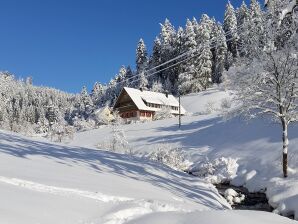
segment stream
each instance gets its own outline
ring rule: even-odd
[[[231,185],[228,183],[224,183],[220,184],[216,184],[215,186],[221,195],[224,197],[226,189],[232,189],[236,191],[238,193],[245,195],[245,198],[241,203],[232,205],[232,208],[236,210],[252,210],[263,211],[272,212],[273,208],[269,205],[268,200],[265,193],[258,192],[254,193],[249,192],[245,187],[238,187]]]

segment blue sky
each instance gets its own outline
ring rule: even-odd
[[[174,26],[184,26],[186,19],[195,16],[198,20],[203,12],[222,21],[227,0],[124,0],[4,0],[0,0],[0,26],[1,30],[0,39],[0,70],[10,71],[18,77],[32,76],[34,84],[58,88],[70,92],[79,92],[84,84],[90,90],[95,81],[108,82],[118,71],[121,65],[134,65],[136,44],[142,36],[150,52],[153,41],[160,30],[159,23],[163,22],[168,17]],[[243,0],[230,0],[235,7],[240,5]]]

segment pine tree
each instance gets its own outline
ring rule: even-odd
[[[161,24],[161,31],[160,35],[161,47],[161,56],[162,60],[161,63],[162,63],[171,59],[175,56],[175,49],[174,45],[175,45],[176,32],[174,27],[167,18],[164,23],[165,24]],[[160,75],[164,82],[169,76],[171,81],[172,81],[176,78],[175,75],[176,71],[174,70],[177,68],[171,68],[162,72]]]
[[[137,79],[138,79],[136,83],[137,83],[137,88],[147,88],[148,86],[148,81],[146,76],[145,71],[148,65],[148,61],[146,45],[142,39],[140,39],[140,40],[137,47],[136,54],[136,58],[137,76],[138,74]]]
[[[85,119],[92,113],[93,109],[93,103],[91,98],[87,90],[86,86],[83,86],[82,90],[80,94],[80,109],[81,113],[84,117]]]
[[[237,23],[238,27],[241,27],[244,23],[248,21],[250,17],[250,14],[249,9],[245,2],[246,1],[243,1],[239,9],[237,9],[236,14],[237,19]],[[240,29],[240,33],[241,31],[243,29]]]
[[[195,91],[200,91],[207,88],[210,84],[211,83],[212,67],[212,53],[210,48],[211,34],[212,21],[210,19],[206,14],[203,14],[199,24],[199,28],[198,29],[200,34],[200,38],[202,42],[203,43],[199,46],[200,50],[200,53],[198,57],[198,62],[196,70],[197,70],[193,87],[194,92]]]
[[[125,87],[126,83],[126,80],[127,70],[125,66],[121,66],[121,68],[120,68],[118,73],[115,78],[117,83],[116,90],[116,95],[118,96],[123,87]]]
[[[147,51],[146,46],[143,40],[144,39],[140,39],[137,46],[136,53],[136,65],[137,73],[140,73],[145,70],[148,63]]]
[[[237,30],[237,21],[236,14],[234,8],[229,1],[226,7],[226,11],[225,12],[223,28],[226,34],[228,50],[231,52],[234,58],[238,57],[238,46],[239,36]]]
[[[251,0],[251,2],[249,12],[249,18],[245,24],[245,29],[244,34],[242,38],[243,42],[243,47],[242,51],[246,56],[250,58],[254,58],[258,56],[261,52],[263,49],[265,45],[264,40],[265,42],[265,33],[263,23],[263,15],[260,4],[257,0]]]
[[[169,55],[168,54],[172,51],[173,47],[174,40],[176,32],[174,27],[167,18],[164,23],[165,24],[161,24],[161,30],[160,37],[162,48],[162,56],[164,59],[168,58]]]
[[[201,43],[200,37],[199,24],[197,21],[198,20],[194,17],[193,16],[192,25],[193,29],[196,35],[196,41],[197,43]]]
[[[222,24],[217,24],[217,35],[215,45],[215,53],[214,70],[212,78],[212,81],[215,83],[219,83],[221,82],[221,78],[225,68],[227,53],[227,47],[225,34],[221,25]]]
[[[162,62],[162,50],[161,41],[159,37],[156,37],[154,41],[153,50],[150,62],[150,69],[152,69],[154,67],[159,66]],[[162,73],[157,73],[157,74],[148,78],[149,87],[152,88],[153,84],[160,78]],[[151,71],[154,72],[155,72],[163,68],[160,67],[158,68]]]
[[[141,72],[139,75],[138,86],[138,88],[144,90],[148,90],[148,82],[145,72]]]
[[[91,98],[93,102],[94,105],[98,105],[102,96],[103,96],[104,91],[103,86],[100,82],[95,82],[95,83],[92,90],[91,94]]]
[[[159,37],[156,37],[154,41],[153,50],[152,56],[153,66],[155,66],[159,65],[162,61],[161,54],[162,54],[162,50],[161,41]]]
[[[180,91],[186,92],[190,92],[191,90],[185,89],[184,88],[188,87],[192,88],[192,83],[196,82],[195,77],[196,79],[199,75],[200,74],[197,74],[198,61],[198,57],[194,57],[190,59],[184,64],[184,68],[183,71],[179,76],[179,87],[184,89],[182,90]],[[184,51],[194,51],[194,53],[197,49],[196,34],[195,34],[192,22],[188,19],[187,19],[184,36]],[[186,86],[186,85],[181,84],[182,80],[190,79],[191,81],[190,82],[191,84]],[[196,91],[195,89],[191,89],[194,91]]]
[[[125,81],[126,79],[125,84],[125,86],[128,87],[134,87],[135,83],[134,80],[135,78],[132,70],[130,66],[127,66],[126,70]]]
[[[156,92],[163,92],[164,90],[164,89],[162,85],[162,84],[158,78],[157,80],[153,82],[151,89],[151,91]]]
[[[245,35],[242,35],[246,32],[247,28],[247,25],[250,19],[250,11],[245,2],[246,1],[243,1],[240,7],[236,12],[238,29],[239,37],[238,45],[239,51],[239,55],[242,56],[247,55],[247,52],[245,52]]]

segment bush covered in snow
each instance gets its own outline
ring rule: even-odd
[[[97,148],[115,152],[123,153],[132,154],[132,150],[126,138],[125,133],[123,128],[123,124],[124,122],[117,111],[114,111],[113,115],[114,119],[112,123],[111,122],[112,133],[111,138],[105,141],[99,142],[96,146]]]
[[[154,120],[161,120],[173,117],[172,113],[171,112],[171,108],[166,106],[164,106],[160,109],[162,110],[157,111],[154,116]]]
[[[54,123],[51,127],[48,133],[48,138],[52,139],[51,140],[51,141],[60,142],[64,141],[68,139],[69,140],[73,139],[73,136],[75,131],[74,127],[67,125],[63,123]]]
[[[215,102],[213,101],[208,101],[205,105],[205,112],[206,114],[210,114],[215,111],[216,111]]]
[[[236,175],[239,166],[236,159],[230,158],[221,157],[212,161],[210,161],[196,165],[195,165],[189,170],[193,174],[201,177],[205,177],[205,179],[212,183],[221,183],[229,181]]]
[[[230,100],[231,99],[225,98],[221,100],[221,105],[220,106],[222,111],[225,111],[231,108],[232,106],[232,101]]]
[[[177,148],[173,148],[170,144],[162,143],[164,144],[159,144],[155,147],[153,152],[148,155],[149,159],[155,161],[159,162],[172,168],[178,170],[186,170],[188,167],[188,162],[185,158],[184,154],[182,153],[181,149]]]

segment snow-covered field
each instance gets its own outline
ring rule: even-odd
[[[213,185],[200,178],[191,176],[171,169],[155,162],[140,158],[95,149],[96,144],[108,138],[111,130],[107,127],[96,130],[78,133],[73,141],[67,145],[50,143],[44,140],[36,140],[0,130],[0,195],[1,199],[0,210],[0,223],[10,224],[43,223],[84,224],[161,223],[237,223],[297,223],[294,221],[271,213],[247,211],[232,211],[229,204],[218,193]],[[141,124],[125,125],[128,140],[136,152],[141,153],[152,150],[155,144],[165,142],[182,147],[192,162],[206,162],[207,156],[210,161],[223,156],[238,158],[238,176],[234,179],[235,183],[244,184],[252,190],[266,188],[272,205],[279,207],[277,211],[287,213],[297,209],[298,178],[295,172],[297,168],[297,138],[292,134],[290,152],[293,156],[290,161],[292,169],[290,177],[285,181],[281,176],[279,157],[281,153],[278,129],[259,120],[248,125],[236,119],[224,123],[215,111],[208,115],[205,106],[211,100],[215,102],[213,107],[219,107],[223,93],[214,89],[207,92],[183,98],[183,104],[192,115],[184,117],[181,131],[177,127],[177,118]]]
[[[181,172],[177,172],[149,161],[134,159],[128,156],[82,148],[70,147],[34,140],[8,133],[0,132],[0,193],[1,197],[0,212],[0,223],[96,223],[124,223],[138,217],[152,213],[177,212],[184,214],[189,212],[213,209],[217,210],[228,209],[229,205],[219,195],[213,186],[199,179],[194,181],[191,177]]]
[[[204,92],[187,96],[182,98],[182,104],[190,114],[182,118],[182,126],[180,130],[178,127],[178,119],[175,118],[147,123],[130,124],[124,126],[126,136],[135,153],[142,154],[154,150],[158,144],[165,143],[178,147],[184,152],[188,159],[196,164],[200,164],[213,161],[222,157],[237,159],[238,166],[237,175],[232,181],[233,184],[246,186],[251,191],[266,191],[270,204],[276,209],[275,212],[285,215],[294,215],[298,220],[298,127],[294,126],[290,127],[289,134],[290,139],[289,154],[290,177],[285,180],[282,176],[281,158],[282,154],[281,129],[278,124],[273,124],[265,119],[257,119],[247,122],[240,118],[234,118],[226,121],[220,115],[222,112],[221,106],[225,100],[229,98],[229,94],[216,88]],[[108,126],[100,129],[83,132],[77,134],[71,144],[78,146],[93,147],[100,142],[108,140],[111,135],[111,130]],[[215,180],[219,176],[215,176],[210,178]]]

